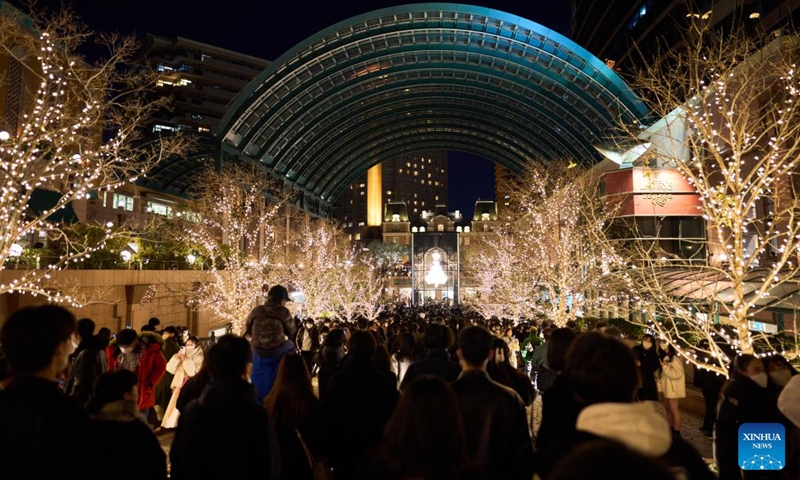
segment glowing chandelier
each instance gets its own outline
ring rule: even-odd
[[[447,281],[448,278],[443,269],[441,263],[441,255],[438,253],[432,253],[432,263],[425,277],[426,283],[435,287],[439,285],[444,285]]]

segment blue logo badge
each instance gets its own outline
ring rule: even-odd
[[[782,470],[785,465],[785,429],[783,425],[776,423],[746,423],[739,426],[738,458],[739,465],[742,470]]]

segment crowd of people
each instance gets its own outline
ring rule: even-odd
[[[183,479],[351,479],[525,479],[560,480],[592,478],[709,480],[716,478],[707,461],[683,438],[679,400],[686,396],[685,363],[670,343],[646,334],[632,349],[617,329],[600,323],[583,332],[572,322],[561,328],[546,320],[513,324],[444,305],[395,305],[376,320],[296,319],[287,310],[288,291],[276,285],[247,318],[244,336],[224,335],[205,348],[199,338],[152,320],[138,332],[126,328],[114,335],[58,306],[26,307],[9,316],[0,332],[7,369],[0,371],[0,458],[4,479],[86,478],[91,479]],[[800,375],[784,357],[737,355],[727,381],[695,372],[695,384],[708,396],[703,431],[713,437],[720,480],[748,478],[787,480],[800,478]],[[787,465],[780,471],[741,472],[736,457],[738,425],[749,422],[782,423],[787,431]],[[534,436],[528,411],[539,394],[542,402],[542,424]],[[174,431],[168,461],[157,435]],[[666,418],[655,407],[663,399]]]

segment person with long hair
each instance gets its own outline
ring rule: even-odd
[[[407,386],[392,416],[384,429],[381,442],[364,463],[356,479],[374,479],[397,480],[411,478],[423,478],[427,480],[476,480],[484,478],[468,460],[466,439],[459,406],[452,388],[441,378],[430,375],[422,375]]]
[[[322,403],[314,396],[310,375],[302,357],[297,354],[287,354],[281,361],[274,385],[264,402],[274,426],[280,448],[282,469],[280,478],[290,480],[309,480],[313,478],[311,469],[306,457],[300,437],[315,457],[322,456],[328,443],[326,439],[327,423]]]

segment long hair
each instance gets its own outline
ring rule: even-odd
[[[457,479],[469,471],[466,442],[460,409],[453,391],[445,381],[437,377],[425,375],[417,378],[404,391],[392,416],[385,427],[379,453],[393,471],[398,473],[400,478],[415,477],[433,479]]]
[[[264,403],[276,428],[290,431],[302,424],[310,417],[314,405],[319,403],[313,392],[311,381],[307,368],[301,356],[297,354],[286,354],[281,361],[275,382],[272,389],[265,399]]]

